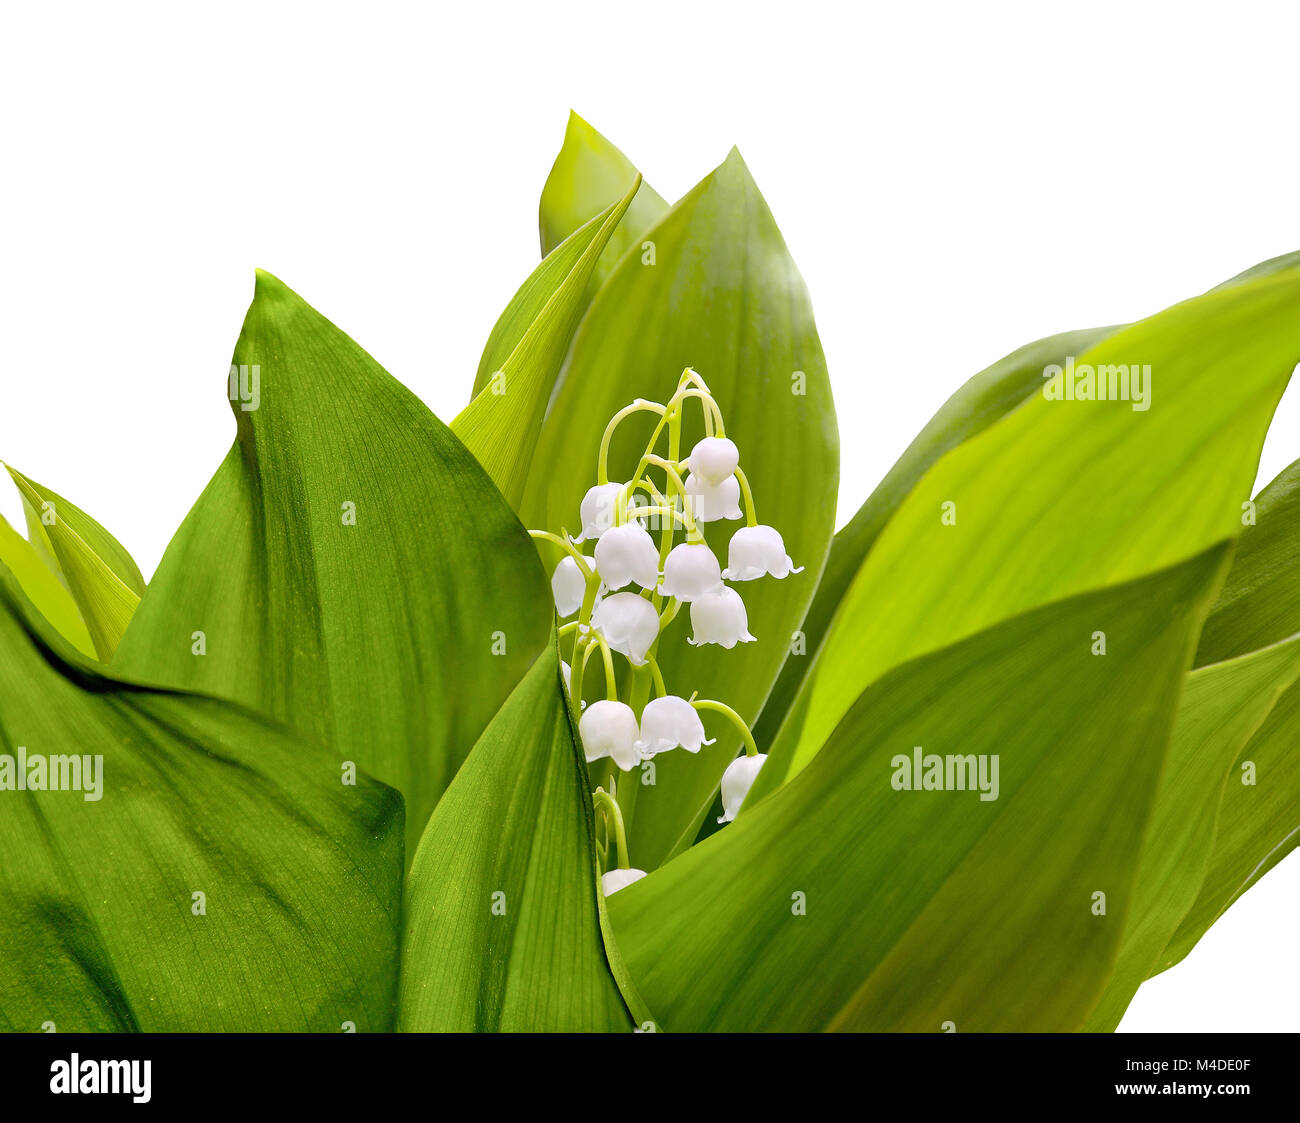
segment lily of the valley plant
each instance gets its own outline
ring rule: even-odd
[[[0,1025],[11,1030],[1091,1030],[1114,1028],[1141,982],[1184,958],[1212,923],[1295,847],[1300,827],[1300,463],[1251,497],[1262,441],[1300,354],[1300,254],[1275,259],[1144,320],[1057,335],[1022,347],[965,381],[837,534],[838,429],[809,299],[774,221],[737,152],[671,207],[605,139],[575,116],[541,198],[542,260],[492,328],[466,408],[446,426],[354,342],[274,277],[261,273],[223,390],[238,421],[235,442],[147,583],[123,546],[77,505],[10,467],[27,512],[27,535],[0,525]],[[917,366],[942,359],[942,320]],[[871,371],[905,388],[909,371]]]

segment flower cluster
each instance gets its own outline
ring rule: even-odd
[[[740,729],[747,751],[729,766],[721,781],[722,823],[733,820],[764,762],[743,719],[721,701],[669,694],[655,657],[660,638],[686,604],[692,629],[687,643],[730,648],[753,641],[741,593],[724,582],[743,583],[767,576],[780,579],[797,572],[777,529],[757,523],[754,500],[735,442],[726,436],[721,409],[698,374],[687,368],[667,404],[639,399],[613,415],[600,445],[597,480],[580,502],[580,534],[530,532],[565,551],[551,578],[561,637],[572,642],[563,675],[581,712],[579,731],[589,767],[606,761],[608,790],[598,786],[593,799],[607,839],[616,842],[618,866],[602,875],[604,893],[611,893],[644,875],[627,864],[624,812],[614,794],[616,770],[628,771],[657,754],[680,748],[692,754],[708,743],[700,712],[720,713]],[[630,480],[609,481],[608,458],[612,439],[621,422],[638,413],[655,413],[659,420]],[[705,540],[701,524],[745,518],[746,524],[730,536],[725,570]],[[706,434],[683,459],[680,453],[683,414],[689,403],[699,403]],[[605,670],[605,697],[588,704],[583,697],[587,663],[599,653]],[[614,655],[626,660],[625,698],[621,697]],[[656,452],[666,442],[666,456]]]

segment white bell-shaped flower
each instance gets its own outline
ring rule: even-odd
[[[580,512],[582,531],[574,541],[579,542],[591,539],[598,539],[613,526],[616,505],[625,485],[617,482],[611,482],[594,486],[587,491],[580,505]]]
[[[685,462],[685,466],[705,484],[711,487],[715,487],[721,484],[736,471],[739,461],[739,452],[734,442],[726,437],[707,437],[698,442]]]
[[[792,573],[802,572],[804,567],[794,567],[792,559],[786,552],[781,534],[770,526],[758,525],[737,530],[730,540],[728,551],[728,567],[721,575],[729,580],[748,581],[767,575],[780,579]]]
[[[645,757],[680,747],[697,754],[702,745],[713,744],[712,740],[706,739],[703,725],[698,713],[688,700],[677,696],[670,695],[654,699],[647,703],[642,712],[639,748]]]
[[[595,547],[595,565],[604,585],[613,590],[621,589],[633,580],[644,589],[653,589],[658,581],[658,551],[651,535],[638,523],[633,522],[611,528],[602,534]]]
[[[718,592],[723,586],[719,562],[709,547],[702,543],[682,543],[672,549],[665,560],[663,580],[659,589],[663,595],[675,597],[684,602],[691,602],[703,596]]]
[[[568,662],[561,660],[560,663],[562,681],[566,689],[571,695],[572,691],[572,669]]]
[[[690,612],[693,634],[688,642],[696,646],[713,642],[731,650],[738,642],[752,642],[756,639],[748,631],[746,608],[740,596],[734,589],[724,586],[720,591],[700,598],[691,603]]]
[[[639,728],[634,711],[624,702],[612,700],[600,700],[587,707],[579,720],[579,732],[584,748],[586,759],[589,763],[605,757],[611,757],[620,769],[627,771],[636,766],[642,758],[638,748]]]
[[[625,655],[634,665],[644,665],[647,652],[659,634],[660,618],[650,601],[635,593],[624,592],[613,594],[601,600],[593,613],[592,624],[601,634],[611,649]]]
[[[725,477],[718,485],[709,485],[703,478],[692,473],[683,481],[691,512],[699,522],[710,522],[725,519],[735,520],[742,517],[740,506],[740,485],[735,475]]]
[[[556,567],[552,575],[551,584],[556,609],[560,618],[568,617],[580,609],[586,590],[586,580],[576,560],[571,556],[566,555]]]
[[[730,764],[724,773],[721,782],[721,797],[724,813],[717,821],[721,823],[733,821],[752,787],[757,776],[767,758],[767,754],[742,755]]]
[[[601,885],[603,894],[607,897],[646,876],[646,871],[634,868],[625,869],[611,869],[602,876]]]

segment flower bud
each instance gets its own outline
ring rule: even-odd
[[[642,760],[638,747],[639,729],[634,711],[624,702],[612,700],[600,700],[588,706],[579,720],[579,731],[588,763],[610,756],[621,770],[628,771]]]
[[[615,509],[618,499],[624,488],[623,484],[614,482],[593,486],[586,493],[580,505],[581,533],[574,541],[579,542],[590,539],[599,539],[613,524]]]
[[[747,615],[743,601],[735,590],[725,586],[720,591],[700,598],[691,603],[690,612],[693,634],[688,642],[696,646],[708,643],[716,643],[729,650],[739,642],[752,642],[756,639],[748,632]]]
[[[684,485],[691,512],[699,522],[710,522],[725,519],[741,519],[742,513],[739,505],[740,495],[739,483],[735,475],[727,476],[718,485],[710,485],[697,475],[687,475]]]
[[[603,583],[611,590],[621,589],[632,580],[645,589],[653,589],[658,581],[658,551],[650,534],[637,522],[611,528],[602,534],[595,547],[595,564]]]
[[[592,624],[601,634],[611,649],[624,655],[635,665],[644,665],[647,652],[659,634],[660,619],[651,602],[636,593],[621,592],[603,598],[593,613]]]
[[[684,464],[709,487],[716,487],[735,472],[739,461],[738,449],[734,442],[724,437],[709,437],[703,439],[696,444]]]
[[[576,560],[572,557],[566,555],[555,568],[551,581],[551,586],[557,613],[562,618],[569,616],[578,611],[581,606],[586,590],[586,580]]]
[[[728,567],[721,575],[729,580],[744,581],[752,580],[768,575],[781,579],[792,573],[802,572],[803,567],[794,567],[792,560],[786,553],[782,537],[773,527],[763,525],[738,529],[730,540],[728,552]]]
[[[669,695],[649,701],[642,711],[639,748],[646,757],[679,747],[696,754],[702,745],[714,743],[705,739],[705,731],[697,711],[687,700],[678,696]]]
[[[722,589],[722,577],[717,559],[708,546],[702,543],[682,543],[672,549],[665,560],[663,580],[659,589],[663,595],[675,597],[684,602],[689,602]]]
[[[740,756],[730,764],[724,773],[721,782],[721,797],[724,813],[717,821],[721,823],[733,821],[752,787],[757,776],[767,758],[766,754]]]
[[[611,869],[602,876],[601,882],[602,892],[606,897],[646,876],[646,871],[634,868],[625,869]]]

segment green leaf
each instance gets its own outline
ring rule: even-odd
[[[70,593],[32,543],[23,538],[6,520],[0,517],[0,563],[12,574],[27,597],[50,624],[82,653],[92,658],[96,656],[95,648],[80,612]]]
[[[946,452],[980,433],[1042,387],[1044,368],[1085,351],[1118,328],[1107,327],[1062,333],[1027,344],[970,378],[944,405],[917,436],[848,524],[835,534],[825,568],[801,629],[806,637],[806,656],[787,659],[779,678],[767,700],[753,733],[760,746],[771,744],[790,715],[794,715],[793,733],[802,717],[795,703],[805,679],[810,675],[841,600],[887,521],[929,468]]]
[[[1228,769],[1215,826],[1214,845],[1199,892],[1152,972],[1164,970],[1181,960],[1226,909],[1300,843],[1300,757],[1295,750],[1295,730],[1300,727],[1300,683],[1288,688]],[[1294,561],[1300,548],[1300,464],[1291,464],[1254,499],[1254,523],[1244,530],[1231,571],[1202,632],[1196,663],[1209,664],[1265,648],[1300,629],[1300,582]]]
[[[500,371],[526,333],[573,272],[596,236],[604,228],[615,207],[611,206],[596,215],[544,258],[517,291],[495,324],[483,351],[476,374],[472,396],[477,397],[487,385],[492,375]]]
[[[625,196],[570,238],[576,245],[559,247],[555,265],[542,264],[513,300],[495,329],[480,369],[491,360],[486,384],[452,423],[452,430],[481,463],[506,499],[517,507],[527,478],[532,452],[557,377],[574,332],[587,305],[587,289],[596,261],[623,217],[636,189],[635,185]],[[579,247],[581,251],[568,271],[560,272]],[[495,361],[508,344],[512,348],[499,364]]]
[[[1188,675],[1152,819],[1144,842],[1138,879],[1114,974],[1085,1028],[1097,1031],[1113,1031],[1142,981],[1152,974],[1163,948],[1197,897],[1215,838],[1215,821],[1229,766],[1284,692],[1300,673],[1300,638],[1296,638],[1234,660],[1201,668]]]
[[[1132,896],[1139,846],[1151,812],[1180,690],[1201,618],[1226,567],[1227,546],[1220,546],[1174,569],[1030,611],[891,671],[866,689],[807,768],[723,830],[610,899],[610,914],[620,949],[642,994],[666,1030],[897,1030],[939,1032],[948,1021],[959,1031],[1064,1031],[1079,1027],[1110,972]],[[896,790],[899,759],[911,760],[916,745],[929,754],[985,757],[998,762],[998,799],[982,800],[977,790]],[[1091,633],[1101,627],[1109,637],[1106,657],[1091,654]],[[1096,915],[1097,892],[1105,893],[1105,915]]]
[[[753,721],[784,659],[816,584],[833,528],[833,504],[825,502],[838,483],[838,438],[826,367],[807,292],[768,208],[737,151],[694,189],[647,236],[657,246],[654,266],[626,256],[596,297],[579,329],[539,440],[523,511],[530,528],[576,531],[581,497],[595,482],[600,441],[609,417],[636,398],[665,401],[688,364],[698,371],[717,398],[754,490],[759,520],[782,532],[788,551],[808,572],[779,581],[752,582],[743,589],[750,629],[759,641],[730,650],[690,648],[688,612],[662,636],[658,657],[671,691],[720,699]],[[631,840],[633,865],[649,870],[692,840],[740,740],[722,723],[709,729],[719,742],[696,757],[675,753],[656,760],[656,786],[624,785],[629,797],[637,791]],[[636,463],[653,425],[635,416],[618,430],[610,455],[611,479],[625,479]],[[709,525],[708,541],[723,560],[733,523]],[[683,435],[683,452],[705,434],[697,412],[691,409]]]
[[[101,660],[110,660],[146,588],[142,575],[126,549],[96,521],[71,502],[21,474],[10,466],[6,466],[21,494],[32,522],[32,513],[38,512],[42,533],[41,544],[51,546],[60,569]]]
[[[75,652],[36,613],[9,572],[0,572],[0,786],[0,924],[6,966],[0,973],[0,1027],[35,1032],[48,1022],[64,1031],[339,1031],[347,1020],[364,1032],[392,1026],[402,867],[402,807],[398,795],[362,775],[352,787],[341,783],[340,759],[240,709],[215,700],[131,686]],[[79,762],[74,777],[90,790],[16,790],[19,753],[25,753],[27,781],[34,782],[37,757],[48,779],[55,760]],[[82,773],[87,757],[102,763]]]
[[[797,738],[781,736],[766,784],[804,768],[863,688],[893,666],[1039,604],[1125,579],[1171,564],[1240,531],[1241,502],[1248,494],[1269,420],[1300,353],[1300,270],[1291,270],[1199,296],[1107,337],[1077,359],[1082,366],[1143,365],[1153,371],[1147,411],[1128,401],[1060,401],[1038,394],[972,439],[945,454],[925,475],[882,531],[841,605],[809,685],[806,718]]]
[[[649,184],[639,180],[638,170],[615,146],[575,113],[571,112],[562,146],[542,191],[539,213],[542,252],[545,257],[593,217],[621,198],[635,181],[639,184],[624,221],[611,239],[592,275],[593,291],[610,275],[622,256],[634,246],[639,250],[644,232],[657,223],[668,210],[668,204]]]
[[[405,910],[399,1025],[407,1031],[616,1031],[632,1027],[606,959],[599,924],[590,790],[584,761],[563,693],[554,645],[538,659],[483,734],[430,819],[411,868]]]
[[[236,402],[237,442],[170,545],[115,658],[115,666],[134,677],[241,701],[321,740],[404,794],[410,854],[441,792],[489,721],[546,643],[550,627],[549,592],[532,543],[477,463],[425,406],[343,333],[272,276],[262,273],[232,362],[260,372],[260,407],[246,412]]]

